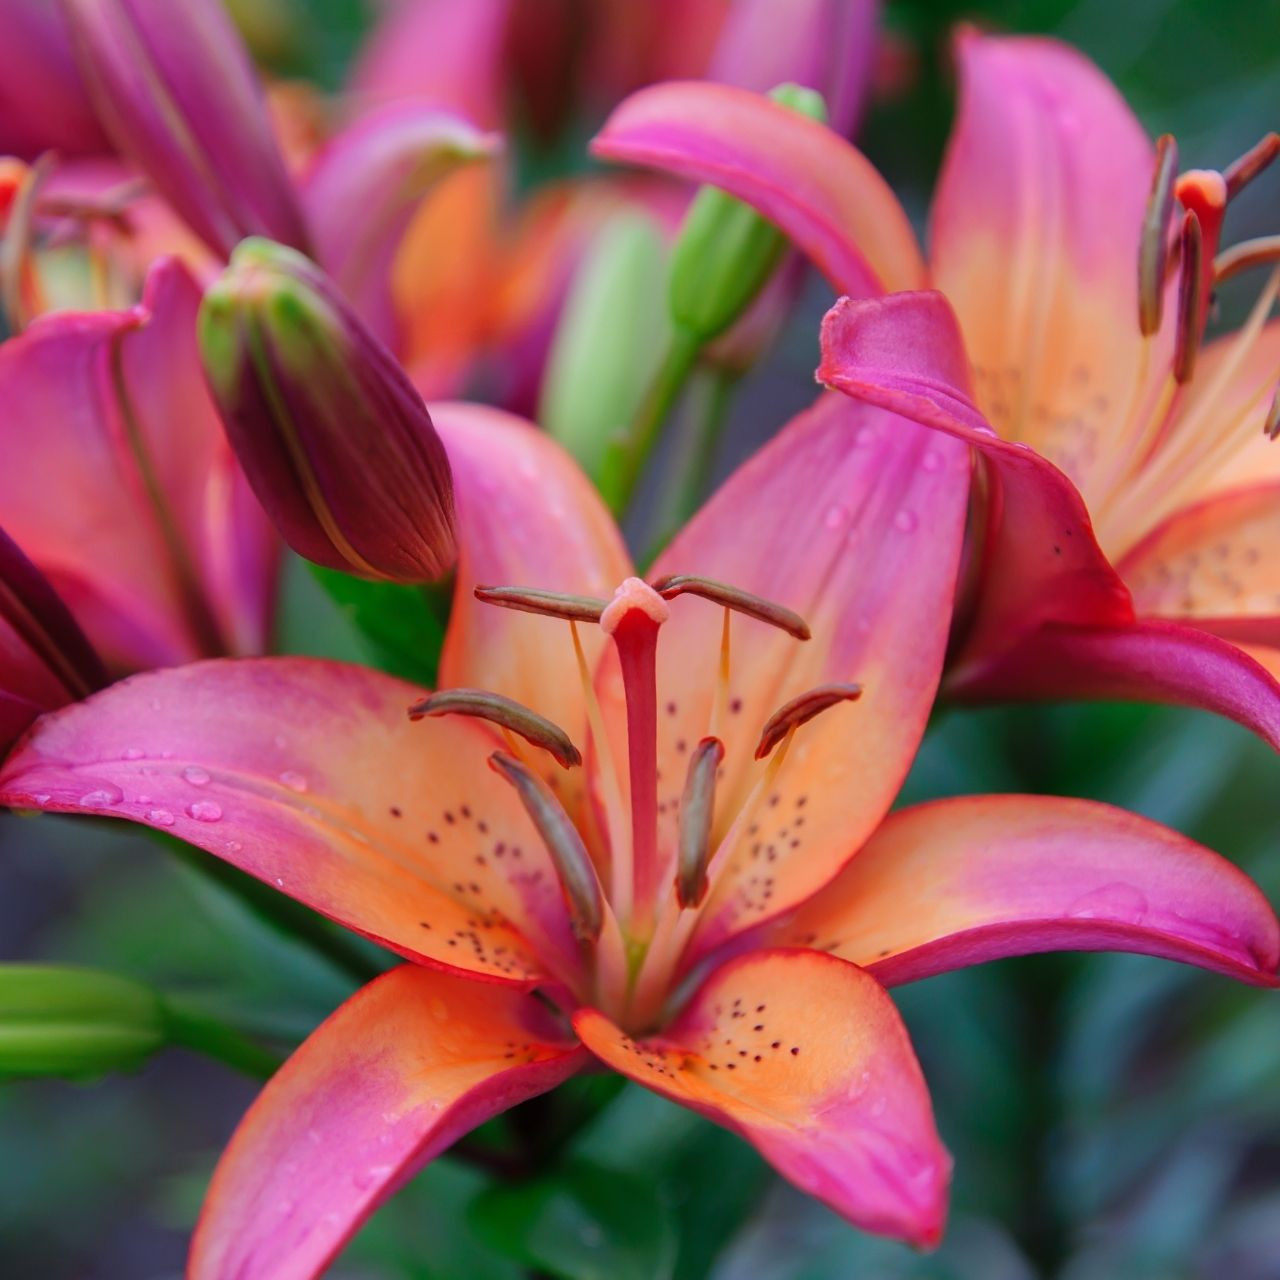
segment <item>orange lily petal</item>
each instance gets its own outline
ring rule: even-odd
[[[207,662],[138,676],[42,720],[9,759],[0,780],[0,803],[21,808],[124,818],[163,829],[226,860],[323,914],[412,958],[501,982],[529,983],[553,971],[569,976],[579,962],[556,872],[517,797],[485,764],[502,739],[477,722],[454,717],[411,723],[406,713],[421,691],[380,673],[340,663],[284,658]]]
[[[778,945],[812,945],[863,966],[888,985],[1002,957],[1058,949],[1135,951],[1199,965],[1252,983],[1272,985],[1280,953],[1280,925],[1261,891],[1245,874],[1222,857],[1160,825],[1109,805],[1057,797],[982,796],[938,801],[894,813],[834,883],[809,902],[775,935]]]
[[[944,1222],[950,1161],[934,1129],[927,1089],[901,1020],[882,987],[866,973],[841,960],[812,951],[768,951],[740,957],[715,971],[674,1023],[658,1035],[633,1040],[593,1008],[578,1011],[573,1024],[587,1047],[612,1068],[744,1136],[787,1179],[862,1228],[929,1247],[938,1243]]]
[[[520,1102],[551,1089],[579,1069],[587,1055],[554,1027],[544,1007],[527,994],[462,981],[410,965],[395,969],[359,991],[316,1030],[269,1083],[246,1114],[215,1170],[192,1244],[187,1273],[190,1280],[308,1280],[320,1274],[377,1206],[429,1161],[478,1124]]]
[[[1128,554],[1118,567],[1134,595],[1135,607],[1144,615],[1195,621],[1224,636],[1266,644],[1280,644],[1280,560],[1274,552],[1280,541],[1280,483],[1273,481],[1209,498],[1170,517]]]
[[[1146,397],[1156,374],[1162,382],[1168,369],[1172,322],[1144,359],[1138,321],[1137,272],[1140,232],[1154,167],[1154,148],[1120,94],[1092,63],[1065,44],[1038,38],[990,38],[969,34],[957,42],[961,82],[959,112],[931,213],[932,279],[957,311],[977,380],[978,401],[1003,438],[1027,442],[1057,465],[1090,497],[1094,483],[1142,420],[1133,413],[1135,398]]]
[[[839,293],[862,296],[923,286],[925,270],[916,239],[904,211],[883,179],[861,153],[832,130],[747,90],[706,82],[674,82],[643,89],[619,105],[590,146],[593,154],[615,161],[643,165],[703,183],[716,185],[750,204],[781,229],[809,255]]]
[[[721,609],[688,595],[673,600],[658,642],[658,727],[661,817],[668,833],[659,846],[675,849],[674,824],[690,751],[708,731],[725,740],[726,755],[716,792],[715,840],[723,836],[764,768],[752,755],[768,716],[793,697],[820,684],[846,680],[863,685],[861,701],[835,706],[799,730],[785,764],[717,871],[700,927],[703,946],[796,904],[831,878],[888,810],[922,735],[940,672],[957,572],[969,479],[967,450],[956,441],[837,396],[825,396],[738,470],[654,563],[651,577],[684,572],[717,579],[792,609],[808,622],[814,638],[803,643],[762,622],[736,615],[731,622],[731,675],[719,725],[711,727],[720,651]],[[622,692],[611,684],[607,667],[600,685],[608,703],[619,704]]]

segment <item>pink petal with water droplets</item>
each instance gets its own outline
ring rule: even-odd
[[[515,793],[487,767],[487,757],[503,740],[477,721],[454,717],[411,723],[406,712],[422,691],[380,673],[344,664],[296,658],[212,661],[133,677],[40,722],[8,761],[0,778],[0,801],[13,807],[117,817],[159,827],[223,859],[341,923],[415,959],[500,982],[529,984],[551,973],[570,981],[581,965],[555,868]]]
[[[216,1168],[191,1246],[188,1280],[310,1280],[321,1272],[383,1200],[443,1150],[483,1121],[556,1086],[581,1066],[586,1054],[553,1024],[544,1006],[522,993],[468,982],[404,965],[361,989],[311,1035],[263,1090],[242,1121]]]
[[[1141,952],[1190,963],[1260,985],[1272,985],[1280,954],[1280,925],[1261,891],[1243,872],[1217,854],[1156,823],[1110,806],[1082,800],[1021,796],[982,796],[938,801],[894,813],[842,874],[771,937],[777,945],[814,945],[867,968],[881,981],[892,985],[1000,957],[1052,950],[1108,950]]]
[[[927,1089],[899,1015],[882,987],[870,975],[839,959],[809,950],[757,951],[716,969],[673,1024],[651,1037],[631,1039],[595,1009],[579,1010],[573,1024],[587,1047],[614,1069],[744,1136],[785,1177],[861,1228],[930,1248],[939,1242],[945,1217],[950,1160],[934,1128]]]
[[[926,272],[910,223],[888,186],[862,154],[829,129],[762,96],[729,86],[702,82],[676,82],[643,89],[618,106],[592,144],[593,153],[606,159],[654,168],[696,181],[716,185],[754,206],[810,256],[839,293],[861,296],[922,286]]]

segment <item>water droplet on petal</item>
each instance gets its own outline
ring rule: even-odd
[[[232,854],[236,854],[243,850],[243,846],[241,842],[232,840],[234,841],[229,841],[226,847],[228,852]]]
[[[50,794],[41,792],[33,795],[33,801],[38,805],[44,805],[49,803],[51,799]]]
[[[182,771],[182,778],[193,786],[205,786],[210,780],[210,775],[206,770],[198,766],[187,766]]]
[[[279,782],[289,789],[299,794],[307,792],[308,787],[308,781],[302,774],[292,770],[286,770],[279,775]]]
[[[273,739],[275,747],[278,749],[284,749],[287,743],[286,737],[282,734],[276,734]]]
[[[937,472],[943,467],[943,460],[941,455],[937,450],[929,449],[924,454],[921,461],[922,469],[928,472]]]
[[[877,428],[869,425],[864,425],[858,429],[855,435],[855,443],[860,446],[865,446],[873,443],[878,439],[879,435]]]
[[[834,530],[841,528],[846,522],[849,516],[848,507],[838,504],[833,504],[826,512],[824,516],[824,524],[827,529]]]
[[[153,808],[146,811],[146,820],[158,826],[167,827],[174,825],[175,819],[173,814],[168,810],[161,808]]]
[[[284,879],[281,877],[275,877],[275,883],[278,888],[283,888],[284,884]]]
[[[1084,919],[1102,919],[1134,924],[1141,922],[1148,912],[1148,903],[1144,894],[1134,886],[1119,881],[1102,886],[1080,897],[1068,907],[1066,914],[1071,918]]]
[[[80,807],[93,808],[114,806],[122,801],[123,794],[119,788],[112,785],[108,785],[83,794],[79,800]]]
[[[131,761],[141,759],[144,753],[141,748],[135,747],[128,747],[123,752],[123,759]]]
[[[903,533],[912,533],[918,528],[918,518],[915,512],[904,507],[896,513],[893,521],[895,529]]]
[[[186,807],[188,815],[198,821],[210,823],[219,821],[223,815],[223,811],[220,805],[212,801],[198,801]]]

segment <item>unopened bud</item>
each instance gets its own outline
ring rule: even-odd
[[[299,253],[256,238],[240,244],[227,269],[207,293],[200,312],[200,344],[206,373],[232,444],[260,501],[294,551],[319,564],[374,579],[419,583],[439,577],[453,565],[456,552],[451,478],[447,457],[419,394],[389,352],[372,336],[324,273]]]
[[[761,292],[783,256],[787,241],[784,234],[745,203],[715,187],[704,187],[697,195],[685,219],[672,256],[668,307],[676,327],[706,343],[724,333],[746,310]],[[780,105],[822,122],[826,117],[821,95],[794,85],[784,85],[769,95]]]
[[[61,1076],[77,1078],[92,1077],[111,1071],[135,1069],[167,1042],[164,1013],[159,995],[144,985],[122,977],[86,969],[22,964],[0,966],[0,1077]]]

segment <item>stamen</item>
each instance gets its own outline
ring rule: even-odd
[[[719,736],[728,703],[731,673],[731,623],[732,611],[726,607],[723,611],[721,638],[716,687],[713,698],[708,736],[713,737]]]
[[[1201,332],[1202,300],[1202,237],[1200,221],[1195,212],[1188,210],[1184,217],[1181,236],[1182,268],[1179,284],[1177,329],[1173,368],[1174,379],[1181,384],[1189,382],[1194,372]]]
[[[1223,173],[1229,200],[1233,198],[1280,155],[1280,134],[1269,132],[1256,145],[1225,169]]]
[[[45,152],[25,171],[10,205],[7,229],[0,243],[0,304],[13,332],[20,332],[42,305],[38,297],[33,302],[28,295],[28,285],[33,293],[39,290],[31,276],[31,266],[38,198],[41,188],[54,168],[55,160],[53,153]]]
[[[714,736],[700,740],[692,755],[680,804],[677,870],[675,884],[677,900],[681,908],[698,907],[705,897],[709,883],[707,868],[711,853],[710,836],[714,813],[714,790],[717,771],[724,757],[724,744]]]
[[[1213,268],[1215,285],[1220,284],[1247,270],[1257,266],[1272,265],[1280,261],[1280,234],[1248,240],[1235,245],[1219,254],[1214,261]]]
[[[557,871],[575,934],[581,940],[591,942],[598,938],[603,924],[603,894],[592,863],[578,830],[546,783],[518,760],[500,751],[489,756],[489,765],[513,786],[545,844]]]
[[[1280,438],[1280,387],[1273,395],[1272,402],[1264,426],[1264,433],[1272,442]]]
[[[833,683],[816,687],[793,698],[771,716],[764,726],[755,754],[757,760],[763,759],[795,729],[840,702],[858,700],[862,691],[861,685],[853,683]]]
[[[572,742],[566,732],[552,722],[512,699],[493,692],[464,688],[436,691],[409,708],[409,718],[414,721],[429,717],[457,714],[483,719],[518,734],[530,743],[547,751],[564,769],[582,764],[581,753]]]
[[[574,621],[599,622],[607,602],[599,598],[512,586],[478,586],[474,588],[474,596],[483,602],[507,608]]]
[[[799,640],[808,640],[811,634],[807,623],[797,614],[785,607],[724,583],[691,575],[678,574],[665,576],[653,584],[653,589],[666,600],[682,594],[693,594],[779,628]]]
[[[1173,185],[1177,173],[1178,155],[1176,143],[1171,134],[1164,134],[1156,141],[1156,160],[1151,189],[1142,224],[1139,260],[1139,312],[1140,330],[1144,337],[1157,333],[1161,324],[1169,247],[1169,229],[1173,208]]]

